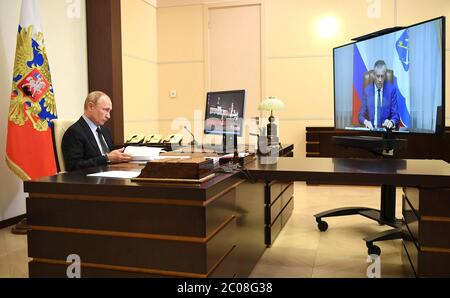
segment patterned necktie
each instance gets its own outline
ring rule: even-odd
[[[103,136],[103,134],[100,127],[97,127],[97,132],[98,136],[102,151],[103,151],[102,154],[106,154],[110,152],[110,151]]]
[[[377,89],[378,93],[377,98],[377,125],[375,126],[380,127],[381,127],[382,123],[381,125],[381,94],[380,96],[381,89]]]

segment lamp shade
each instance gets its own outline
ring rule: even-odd
[[[259,105],[258,110],[263,111],[267,111],[278,110],[283,109],[285,105],[284,104],[280,99],[273,97],[269,97],[269,98],[265,100]]]

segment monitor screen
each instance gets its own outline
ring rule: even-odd
[[[242,135],[245,100],[245,90],[236,90],[232,91],[208,92],[207,94],[205,114],[205,126],[204,130],[205,134],[236,135],[240,136]]]
[[[442,125],[444,117],[445,92],[444,88],[445,80],[445,18],[442,17],[404,28],[397,28],[388,33],[370,37],[351,44],[333,49],[334,73],[334,91],[335,129],[344,129],[382,131],[392,129],[397,132],[435,134]]]

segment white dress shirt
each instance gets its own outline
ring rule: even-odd
[[[374,91],[375,89],[374,96],[374,105],[375,109],[374,118],[374,127],[377,127],[382,125],[382,123],[378,124],[378,111],[377,106],[378,108],[377,101],[378,92],[378,88],[375,83],[374,86]],[[383,86],[380,90],[380,109],[381,109],[383,101]],[[381,110],[380,111],[381,113]]]
[[[82,115],[83,118],[87,123],[92,132],[93,135],[97,143],[99,149],[102,155],[106,155],[107,153],[102,150],[102,145],[101,147],[99,136],[97,132],[98,125],[97,127],[89,118],[84,115]],[[106,141],[105,139],[105,142],[107,145]],[[104,140],[104,137],[103,138]]]

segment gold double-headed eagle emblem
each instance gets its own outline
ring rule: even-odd
[[[51,118],[55,118],[57,114],[55,100],[51,82],[51,76],[42,32],[33,33],[34,28],[31,24],[28,28],[24,28],[18,33],[11,99],[9,113],[9,120],[15,124],[21,126],[25,125],[26,121],[31,121],[33,128],[39,131],[47,131],[49,127],[49,116],[40,117],[41,113],[48,115],[51,114]],[[47,113],[42,113],[44,107]],[[35,42],[33,45],[33,37]]]

